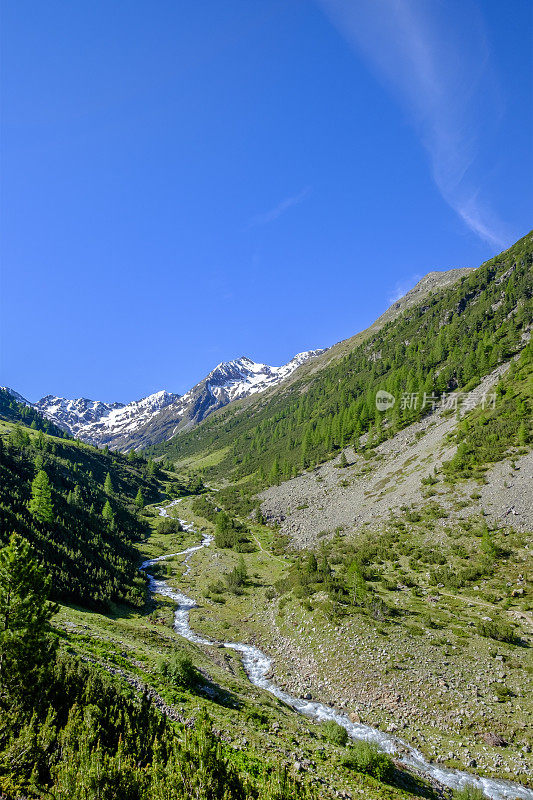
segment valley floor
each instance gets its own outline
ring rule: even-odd
[[[405,588],[390,588],[387,600],[404,613],[377,623],[361,612],[330,620],[326,598],[314,595],[306,605],[292,596],[279,596],[274,587],[290,566],[291,555],[273,553],[277,532],[258,524],[251,529],[259,550],[244,554],[249,580],[242,595],[226,592],[213,601],[212,586],[237,563],[239,556],[230,550],[212,547],[193,554],[190,572],[183,577],[180,557],[161,563],[161,574],[200,604],[191,613],[192,629],[210,638],[256,643],[273,657],[276,682],[297,695],[310,695],[354,715],[352,719],[389,731],[416,746],[429,758],[484,776],[506,778],[526,785],[531,772],[532,706],[529,613],[525,610],[515,619],[520,626],[524,647],[495,641],[476,635],[474,624],[493,609],[492,603],[476,594],[435,590],[419,598]],[[250,685],[237,655],[225,649],[192,645],[172,632],[174,604],[162,597],[142,615],[120,608],[110,617],[64,606],[57,620],[79,652],[157,693],[160,705],[178,719],[186,720],[205,707],[226,744],[252,772],[264,760],[280,760],[317,787],[321,796],[347,796],[374,799],[433,795],[430,789],[390,787],[340,766],[344,750],[327,741],[320,726],[295,714],[272,696]],[[187,653],[201,670],[206,684],[193,693],[176,691],[162,679],[157,663],[176,651]],[[143,557],[151,558],[180,550],[199,538],[192,533],[166,536],[155,534],[141,547]],[[195,522],[197,530],[210,528],[208,521],[195,517],[188,499],[179,505],[179,516]]]

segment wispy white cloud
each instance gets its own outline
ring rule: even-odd
[[[332,21],[394,94],[406,110],[429,156],[434,181],[443,198],[457,213],[469,228],[494,247],[503,247],[509,238],[502,223],[479,196],[482,176],[478,174],[476,161],[485,136],[501,113],[501,100],[492,64],[483,19],[475,0],[366,0],[316,0]]]
[[[250,227],[261,226],[272,222],[278,218],[291,208],[301,203],[310,192],[310,187],[306,187],[296,195],[288,197],[279,202],[277,205],[268,211],[254,216],[250,222]]]
[[[392,304],[396,302],[401,298],[421,280],[422,275],[418,274],[414,274],[409,277],[401,280],[396,283],[388,299],[388,303]]]

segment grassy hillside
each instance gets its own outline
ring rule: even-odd
[[[151,452],[184,463],[204,463],[205,476],[236,481],[253,476],[262,484],[279,482],[316,463],[329,459],[348,443],[360,447],[361,435],[367,433],[366,446],[370,446],[428,412],[429,405],[423,406],[423,397],[430,398],[454,391],[472,388],[486,374],[519,351],[524,343],[523,335],[531,319],[533,236],[529,234],[511,248],[449,287],[434,293],[387,324],[341,359],[318,372],[259,397],[251,403],[237,403],[211,417],[191,432],[175,436],[171,441],[152,448]],[[375,408],[375,394],[378,389],[389,391],[398,398],[394,408],[384,416]],[[400,401],[406,393],[418,395],[417,407]]]

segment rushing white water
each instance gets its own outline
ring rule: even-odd
[[[168,586],[167,581],[157,579],[147,573],[150,592],[168,597],[176,602],[177,608],[175,613],[174,628],[179,635],[196,644],[222,646],[242,653],[243,665],[251,683],[267,691],[301,714],[322,721],[335,721],[344,728],[352,739],[361,739],[374,742],[384,751],[394,755],[395,759],[407,767],[414,769],[422,775],[454,790],[472,785],[482,790],[487,797],[493,800],[533,800],[533,791],[518,784],[503,780],[480,777],[461,771],[445,768],[427,761],[420,751],[412,747],[405,741],[372,727],[352,722],[347,715],[319,702],[296,698],[278,687],[274,682],[266,677],[272,665],[272,660],[255,646],[236,642],[219,642],[200,636],[191,629],[189,612],[198,605],[194,600]],[[203,534],[201,543],[180,552],[145,561],[140,568],[145,570],[157,562],[176,556],[185,556],[184,562],[186,566],[185,575],[190,571],[190,560],[194,552],[210,545],[213,540],[212,536]],[[168,516],[167,508],[176,504],[179,500],[159,509],[161,516]],[[185,530],[194,531],[193,525],[180,520]]]

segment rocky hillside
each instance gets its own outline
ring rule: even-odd
[[[438,502],[445,515],[454,521],[467,518],[473,514],[481,515],[495,528],[512,524],[515,529],[525,531],[533,530],[533,499],[530,489],[533,482],[533,452],[527,447],[511,447],[508,457],[491,464],[483,474],[482,484],[473,474],[469,480],[454,482],[447,481],[444,468],[456,455],[459,446],[456,438],[457,416],[449,407],[440,405],[431,413],[379,444],[372,453],[356,453],[352,447],[345,448],[340,456],[293,479],[271,487],[261,494],[262,512],[266,519],[279,524],[281,532],[288,535],[297,547],[313,547],[320,541],[338,531],[350,532],[364,524],[372,528],[381,528],[383,521],[400,508],[410,508],[414,514],[422,514],[429,503]],[[471,413],[467,409],[475,410],[500,399],[499,380],[509,372],[509,363],[497,368],[473,390],[465,395],[458,413],[472,427]]]

